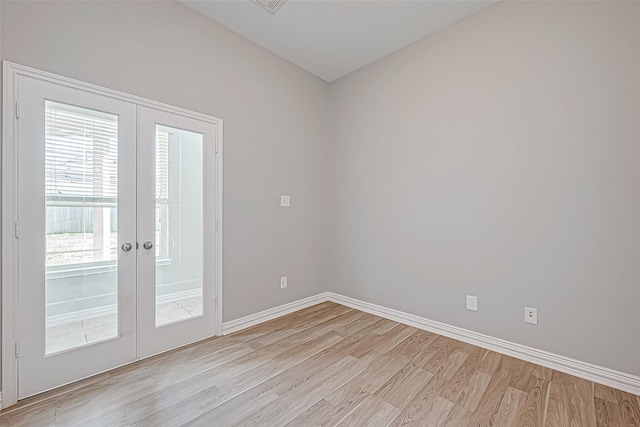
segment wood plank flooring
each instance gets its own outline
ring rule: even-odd
[[[0,426],[250,426],[546,426],[640,426],[640,397],[421,330],[332,303],[324,303],[230,335],[211,339],[161,355],[30,398],[0,412]]]

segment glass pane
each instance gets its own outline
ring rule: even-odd
[[[202,315],[203,255],[203,134],[157,125],[156,130],[156,159],[155,166],[156,188],[156,326],[172,323]]]
[[[118,337],[117,300],[117,193],[118,120],[117,116],[78,107],[47,101],[45,105],[45,198],[46,260],[45,275],[46,355]]]

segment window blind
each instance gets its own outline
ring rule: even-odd
[[[54,102],[48,100],[45,105],[45,191],[47,200],[73,202],[81,201],[85,203],[115,203],[117,199],[118,147],[118,116]],[[169,132],[157,128],[155,150],[156,198],[159,203],[168,203],[168,160]]]
[[[168,160],[169,132],[162,130],[157,127],[156,130],[156,148],[155,152],[156,158],[156,167],[155,171],[156,187],[156,195],[157,203],[168,203]]]
[[[92,203],[113,203],[117,202],[118,164],[118,116],[54,102],[46,100],[45,107],[45,193],[48,201],[59,201]]]

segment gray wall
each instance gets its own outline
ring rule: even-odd
[[[328,92],[326,83],[176,2],[22,2],[2,2],[2,58],[7,60],[222,118],[224,124],[224,320],[230,320],[325,291],[326,119]],[[279,206],[280,194],[292,194],[292,208],[285,209]],[[281,291],[279,278],[285,274],[289,279],[289,287]]]
[[[332,291],[476,331],[633,374],[640,375],[640,338],[637,315],[640,292],[640,2],[502,2],[431,37],[387,57],[330,85],[332,138],[329,162],[331,246],[328,277]],[[523,306],[538,308],[539,326],[523,324]],[[465,310],[465,294],[479,296],[479,312]]]

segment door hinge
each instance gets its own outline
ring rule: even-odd
[[[15,344],[15,358],[19,358],[20,354],[19,349],[19,341],[16,341]]]
[[[15,238],[19,238],[20,230],[19,226],[19,222],[15,222]]]
[[[218,143],[216,140],[215,145],[215,152],[217,155],[218,151]]]
[[[215,226],[215,230],[217,231],[219,227],[218,225],[218,221],[216,218]]]
[[[16,118],[19,119],[20,117],[20,106],[19,102],[16,102],[15,105],[15,110]]]

